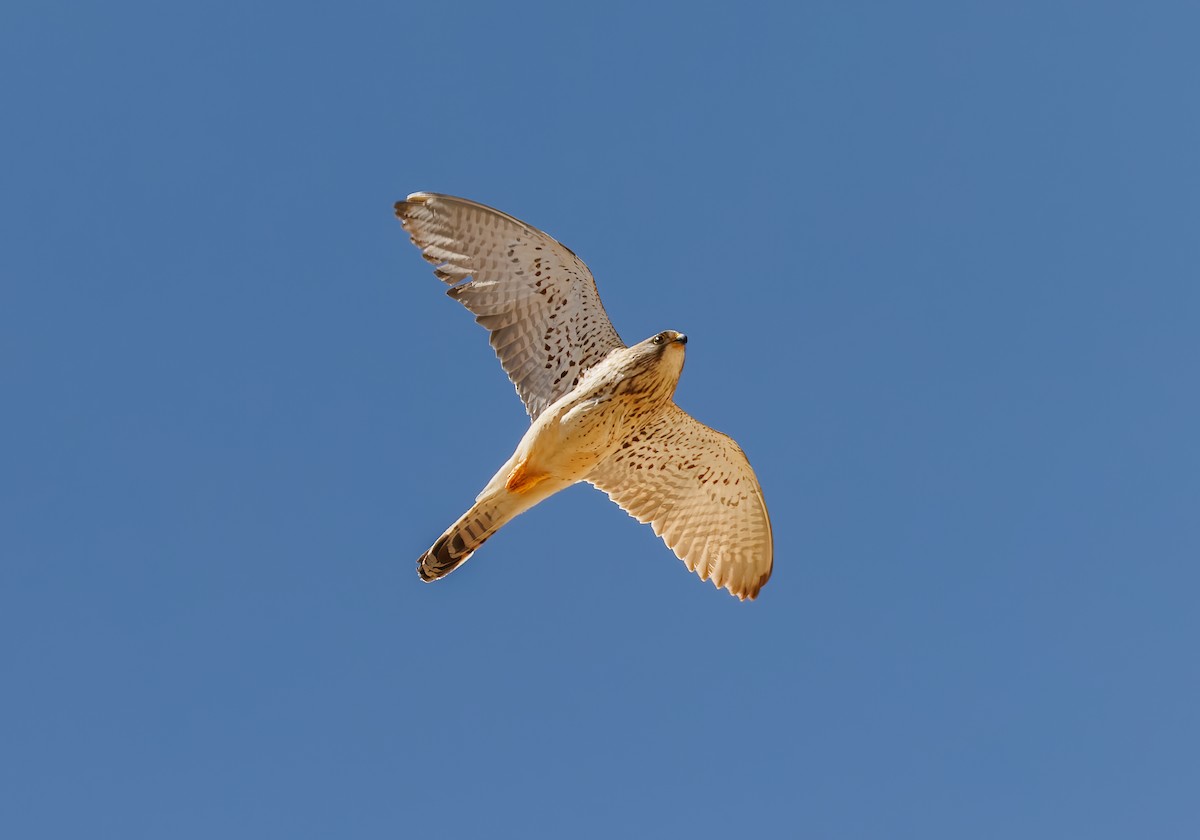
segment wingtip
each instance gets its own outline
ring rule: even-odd
[[[769,570],[762,575],[754,583],[742,586],[741,588],[735,588],[732,581],[724,587],[732,595],[737,598],[742,602],[756,600],[762,589],[771,577],[771,570]]]
[[[748,599],[752,601],[756,599],[771,577],[772,569],[768,568],[766,572],[762,574],[752,587],[748,589],[747,594]]]
[[[435,194],[423,192],[416,192],[409,195],[403,200],[395,202],[394,207],[395,215],[402,220],[406,217],[408,213],[414,206],[427,203]]]

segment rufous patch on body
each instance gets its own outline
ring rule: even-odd
[[[506,482],[505,487],[510,493],[523,494],[528,492],[549,477],[548,473],[529,470],[525,461],[521,461],[513,468]]]

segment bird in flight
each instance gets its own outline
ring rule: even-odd
[[[584,480],[604,492],[626,512],[652,529],[692,571],[742,600],[755,598],[771,575],[773,555],[772,531],[761,488],[744,453],[731,438],[704,425],[679,408],[672,399],[684,362],[687,335],[668,329],[629,347],[623,343],[606,314],[590,271],[572,251],[545,233],[506,214],[471,200],[420,191],[395,204],[396,215],[439,279],[450,285],[446,293],[470,310],[490,334],[490,342],[532,420],[512,455],[477,496],[475,502],[417,561],[422,580],[437,580],[457,568],[508,521],[568,486]]]

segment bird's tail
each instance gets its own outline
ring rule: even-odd
[[[503,498],[485,497],[476,503],[434,542],[430,549],[418,559],[418,575],[427,582],[443,578],[463,563],[493,534],[512,517],[511,513],[505,516]]]

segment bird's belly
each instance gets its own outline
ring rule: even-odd
[[[592,398],[562,407],[544,424],[539,421],[530,431],[525,462],[552,476],[569,481],[582,480],[598,462],[620,445],[625,408],[621,400]]]

